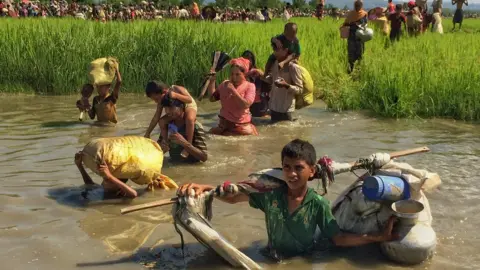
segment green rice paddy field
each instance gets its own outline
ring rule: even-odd
[[[183,84],[193,93],[197,93],[204,73],[209,70],[211,54],[214,50],[233,51],[232,56],[238,56],[245,50],[250,50],[257,54],[259,66],[263,67],[271,51],[269,39],[283,31],[283,21],[277,20],[271,23],[236,23],[218,24],[206,22],[199,23],[170,20],[159,22],[109,23],[105,24],[70,19],[24,20],[0,19],[0,50],[3,56],[0,62],[0,92],[13,93],[30,93],[54,95],[75,94],[87,80],[87,68],[90,61],[100,57],[113,56],[119,59],[124,81],[124,92],[143,92],[144,86],[149,80],[159,79],[169,84]],[[451,32],[451,18],[443,20],[445,35],[427,33],[416,38],[405,38],[393,46],[385,48],[387,38],[376,31],[374,40],[367,42],[364,59],[352,75],[347,75],[347,43],[339,37],[340,22],[329,19],[320,22],[312,18],[300,18],[292,20],[299,24],[299,37],[302,49],[301,63],[310,71],[315,82],[317,98],[321,96],[332,110],[367,109],[378,115],[393,117],[445,117],[466,120],[480,120],[480,49],[480,20],[465,20],[463,31]],[[223,77],[227,76],[228,71],[223,71]]]

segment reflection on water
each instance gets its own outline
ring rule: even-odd
[[[202,269],[229,269],[228,265],[185,232],[185,259],[182,255],[180,240],[173,227],[169,207],[150,209],[121,216],[120,209],[128,205],[142,203],[174,196],[174,191],[141,192],[141,196],[133,201],[128,199],[109,199],[99,186],[87,191],[73,161],[74,154],[92,138],[143,134],[155,109],[155,105],[142,96],[123,95],[118,104],[119,122],[116,127],[101,127],[77,120],[78,113],[73,106],[77,97],[48,97],[4,96],[0,103],[0,163],[1,169],[0,213],[0,256],[7,269],[50,269],[54,266],[59,269],[142,269],[146,268],[169,269],[189,268]],[[239,181],[251,172],[279,165],[281,147],[296,137],[309,139],[316,147],[318,157],[327,154],[337,161],[351,161],[378,151],[392,151],[427,145],[433,152],[408,157],[404,160],[419,168],[427,168],[441,175],[443,183],[439,191],[429,195],[439,244],[433,261],[415,267],[415,269],[480,269],[479,241],[474,231],[480,223],[480,219],[475,214],[479,211],[480,189],[477,184],[479,180],[480,128],[476,125],[446,120],[387,120],[370,118],[358,113],[330,113],[319,104],[301,111],[296,122],[267,125],[267,119],[255,119],[260,137],[230,137],[208,136],[209,160],[204,164],[192,165],[164,164],[164,173],[180,184],[193,181],[202,183],[217,184],[226,180]],[[228,240],[249,256],[266,267],[280,269],[410,269],[386,261],[375,245],[368,247],[322,251],[305,258],[295,258],[276,265],[258,252],[265,245],[266,237],[263,215],[246,204],[231,205],[215,202],[213,225]],[[207,129],[214,126],[217,120],[218,104],[199,103],[199,119]],[[355,177],[351,175],[340,175],[326,198],[333,200]],[[98,184],[102,181],[98,176],[91,175]]]

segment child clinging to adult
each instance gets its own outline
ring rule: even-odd
[[[283,61],[278,64],[280,69],[284,69],[282,68],[289,65],[287,64],[293,61],[298,61],[301,53],[299,41],[297,38],[297,31],[298,29],[297,24],[290,22],[285,25],[283,34],[277,35],[271,39],[271,44],[274,51],[278,48],[287,48],[293,53]],[[276,60],[274,54],[271,54],[267,62],[265,69],[265,75],[269,74],[272,68],[272,67]]]
[[[176,99],[186,104],[185,108],[186,132],[186,138],[189,143],[192,144],[194,134],[194,130],[197,113],[197,107],[196,103],[189,93],[187,89],[181,86],[175,85],[170,86],[160,81],[151,81],[147,83],[146,90],[146,95],[151,99],[157,103],[156,111],[144,136],[150,139],[151,133],[158,123],[161,132],[160,137],[160,145],[164,146],[168,144],[167,140],[168,136],[168,125],[171,121],[168,116],[162,117],[163,108],[162,103],[162,99]],[[188,155],[187,151],[182,151],[181,155],[187,159]]]
[[[102,83],[96,83],[95,86],[98,95],[93,98],[92,105],[84,106],[85,103],[88,102],[88,98],[83,96],[83,89],[82,92],[82,99],[77,102],[77,107],[80,111],[88,109],[88,114],[91,120],[96,118],[98,123],[105,123],[116,124],[118,120],[117,117],[116,107],[116,103],[119,97],[119,93],[122,82],[122,78],[117,64],[115,68],[115,85],[112,92],[110,91],[113,81],[109,83],[104,82]],[[87,84],[83,87],[88,89],[91,85]]]

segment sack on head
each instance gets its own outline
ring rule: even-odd
[[[107,57],[105,58],[100,58],[95,60],[90,63],[89,72],[89,78],[90,82],[94,85],[102,85],[111,84],[115,77],[115,72],[118,67],[118,59],[111,57]]]

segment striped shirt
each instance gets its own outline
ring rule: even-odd
[[[202,125],[198,122],[195,122],[194,130],[194,134],[192,144],[194,147],[207,154],[207,148],[205,140],[205,132]],[[190,154],[186,159],[180,155],[184,148],[180,145],[170,142],[169,145],[170,149],[169,153],[172,160],[177,161],[184,161],[190,163],[197,162],[200,161]],[[186,128],[184,124],[183,126],[178,128],[178,132],[186,139]]]

